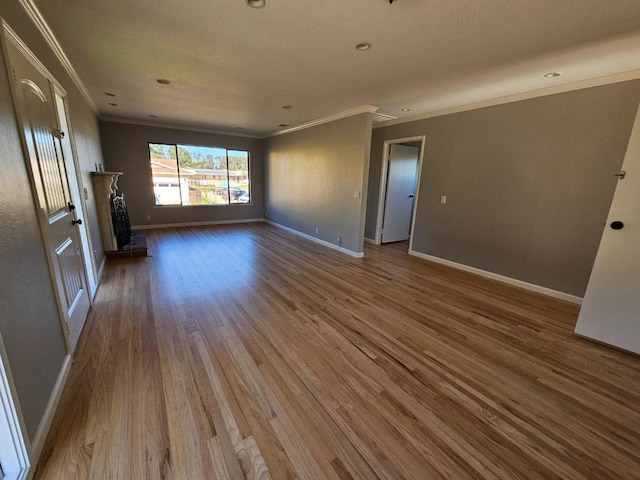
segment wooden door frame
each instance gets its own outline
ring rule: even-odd
[[[413,233],[414,229],[422,170],[423,159],[426,142],[426,134],[420,136],[416,136],[385,140],[383,146],[382,166],[381,171],[378,205],[374,243],[378,245],[382,243],[382,227],[386,200],[387,180],[389,168],[389,153],[391,145],[419,141],[421,142],[418,159],[418,172],[416,182],[416,188],[411,223],[411,233],[409,242],[409,251],[411,251],[413,243]]]

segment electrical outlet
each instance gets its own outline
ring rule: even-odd
[[[315,227],[315,234],[319,234],[319,227]]]
[[[342,237],[340,236],[338,236],[337,239],[337,244],[340,245],[341,245],[342,241]]]
[[[360,197],[360,191],[354,191],[353,198],[355,199],[359,199]]]
[[[446,204],[447,202],[447,197],[446,195],[442,195],[440,199],[440,203],[442,204]]]
[[[269,212],[267,211],[265,211],[265,218],[268,218],[269,216]]]
[[[147,221],[151,221],[151,215],[147,215],[146,218]]]

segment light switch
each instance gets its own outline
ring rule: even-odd
[[[442,195],[440,198],[440,203],[442,204],[446,204],[447,202],[447,197],[446,195]]]

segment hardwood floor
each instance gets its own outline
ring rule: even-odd
[[[152,258],[111,259],[79,346],[64,394],[34,478],[39,479],[441,479],[640,479],[640,358],[575,337],[571,332],[579,309],[575,306],[405,255],[406,245],[367,246],[365,259],[354,259],[263,224],[158,230],[147,234]]]

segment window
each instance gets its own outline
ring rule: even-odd
[[[240,150],[229,150],[222,148],[169,144],[149,143],[149,154],[154,192],[155,205],[160,206],[175,205],[179,206],[196,205],[224,205],[250,203],[249,152]]]

